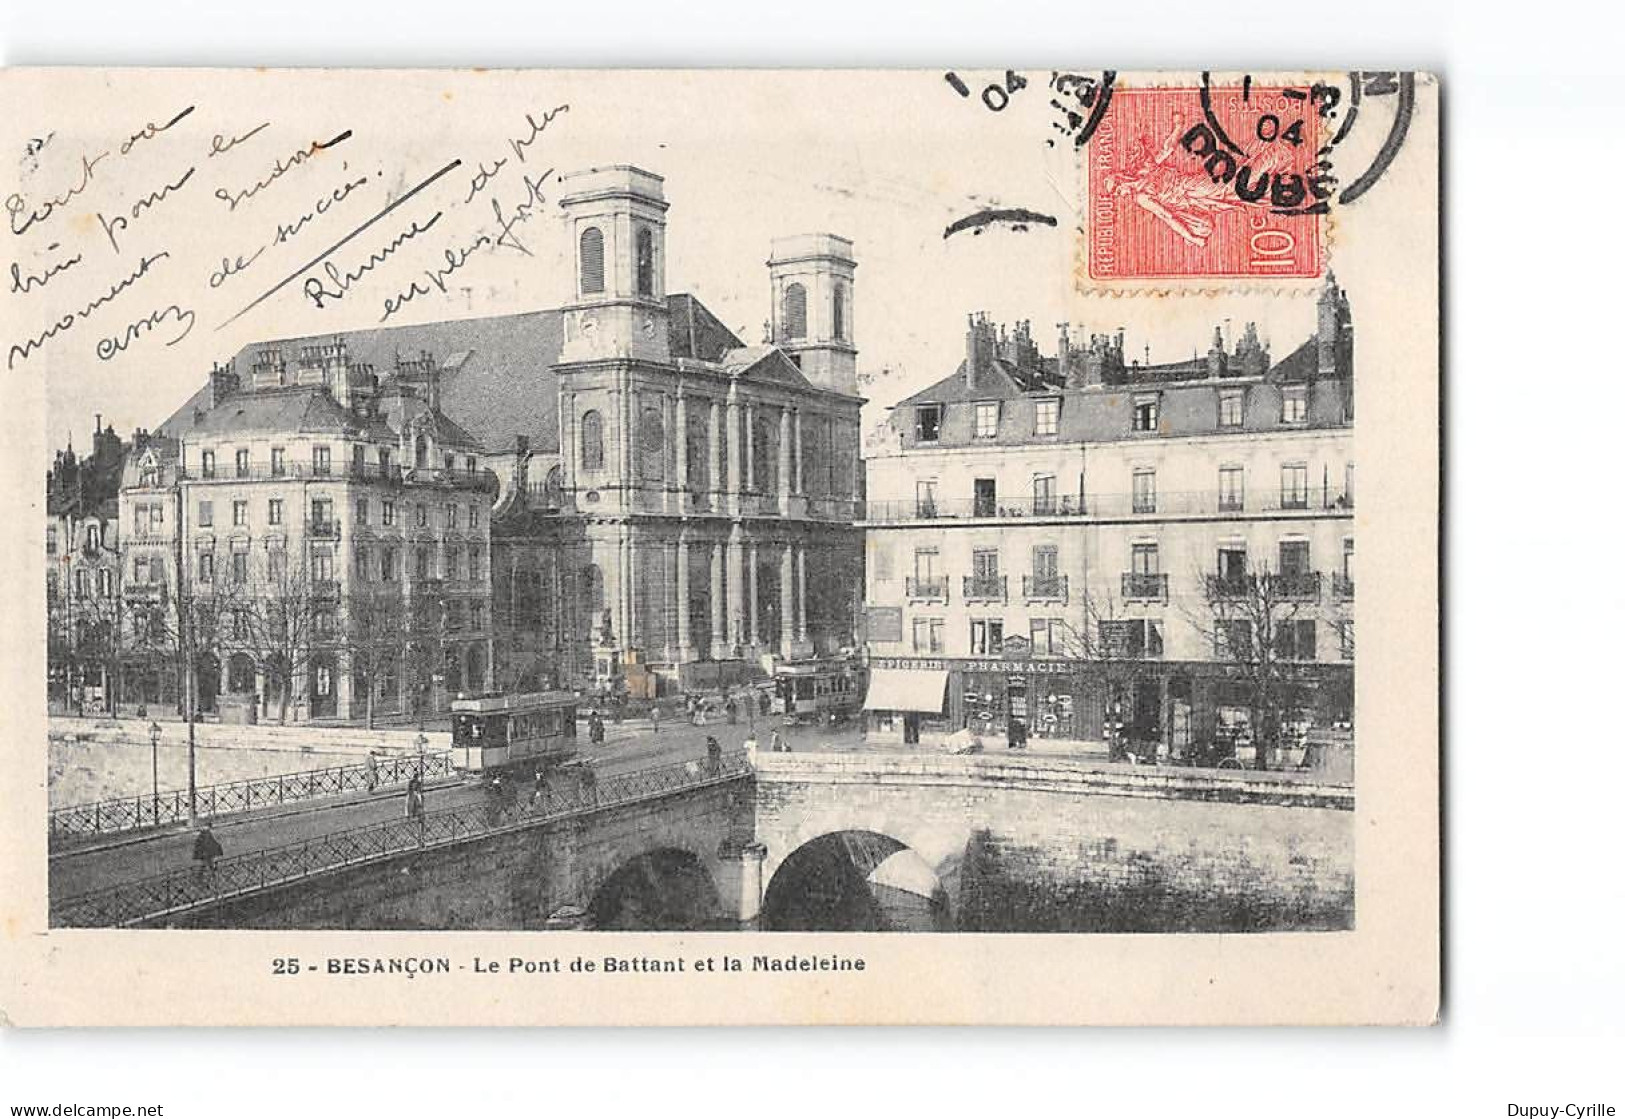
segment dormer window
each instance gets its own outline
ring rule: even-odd
[[[995,402],[978,402],[975,406],[975,421],[974,434],[977,439],[991,439],[996,437],[998,433],[999,413],[999,403]]]
[[[602,231],[596,227],[587,227],[581,234],[579,240],[579,274],[581,295],[598,294],[604,292],[604,243]]]
[[[1219,395],[1218,425],[1222,428],[1238,428],[1243,425],[1244,415],[1244,390],[1222,390]]]
[[[942,406],[937,403],[915,407],[915,429],[916,441],[920,443],[935,443],[939,441],[942,415]]]
[[[1038,399],[1035,403],[1035,421],[1034,434],[1040,436],[1055,436],[1058,432],[1058,421],[1061,404],[1060,397]]]
[[[1134,397],[1132,431],[1143,433],[1153,433],[1159,429],[1159,397],[1155,394],[1148,394]]]
[[[1299,425],[1307,422],[1307,386],[1284,386],[1282,391],[1281,423]]]

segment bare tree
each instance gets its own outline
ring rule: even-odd
[[[319,644],[336,641],[337,585],[330,577],[315,578],[303,559],[272,550],[261,572],[250,571],[248,584],[235,587],[240,596],[231,607],[228,645],[249,652],[264,670],[268,688],[274,685],[278,692],[278,721],[285,723],[294,684],[308,669]]]
[[[366,687],[365,713],[366,727],[373,728],[379,679],[385,671],[399,662],[410,632],[410,620],[405,602],[397,584],[392,589],[372,587],[353,592],[345,598],[340,640],[355,678]]]
[[[1125,720],[1122,705],[1126,700],[1132,710],[1135,683],[1146,673],[1146,663],[1162,657],[1163,636],[1160,619],[1130,613],[1127,599],[1108,587],[1082,584],[1076,605],[1069,612],[1071,619],[1065,622],[1064,646],[1059,651],[1065,656],[1095,665],[1103,685],[1102,718],[1112,758],[1122,758],[1128,750],[1125,734],[1129,720]]]
[[[1302,656],[1304,642],[1313,642],[1313,625],[1320,614],[1321,580],[1318,572],[1277,572],[1264,565],[1247,564],[1244,569],[1196,575],[1203,592],[1196,605],[1181,607],[1192,625],[1213,645],[1216,655],[1232,666],[1247,686],[1258,769],[1269,767],[1280,744],[1281,723],[1300,661],[1313,658],[1312,647],[1307,658]]]

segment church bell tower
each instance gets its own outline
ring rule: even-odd
[[[856,264],[851,241],[833,234],[817,233],[774,239],[768,264],[773,298],[772,339],[798,366],[813,386],[849,395],[857,395],[856,348],[853,342],[853,286]]]
[[[564,193],[560,203],[566,215],[573,246],[574,294],[565,307],[565,340],[559,360],[563,363],[619,358],[665,362],[669,360],[665,275],[665,202],[662,177],[629,165],[617,165],[568,174],[559,181]]]

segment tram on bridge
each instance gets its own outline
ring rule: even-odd
[[[452,702],[452,764],[462,770],[483,771],[521,763],[561,764],[577,757],[576,720],[577,697],[570,691],[547,692],[458,698]]]
[[[787,723],[832,724],[861,713],[865,688],[865,669],[853,659],[782,663],[775,668],[773,711],[783,715]]]

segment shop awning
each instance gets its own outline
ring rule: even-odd
[[[869,685],[864,708],[873,711],[899,711],[941,714],[948,675],[947,671],[887,669],[871,670]]]

